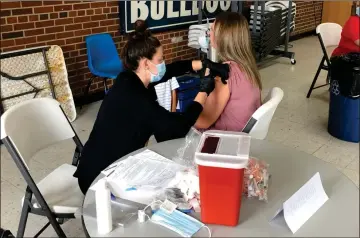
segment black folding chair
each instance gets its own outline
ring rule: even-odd
[[[1,117],[2,130],[1,131],[1,139],[14,161],[26,182],[27,186],[23,200],[22,209],[18,228],[17,237],[23,237],[29,213],[47,217],[49,221],[34,237],[37,237],[51,224],[56,233],[59,237],[66,237],[64,232],[60,226],[66,219],[75,218],[75,212],[81,208],[84,197],[78,185],[77,179],[72,176],[78,164],[83,146],[78,136],[56,100],[48,98],[39,98],[25,101],[18,104],[7,110]],[[30,173],[27,164],[37,152],[51,145],[67,139],[73,139],[76,146],[72,164],[63,164],[54,170],[39,182],[35,183]]]
[[[318,25],[316,29],[316,32],[323,52],[323,56],[316,73],[311,85],[307,94],[307,98],[309,98],[314,88],[315,89],[320,88],[329,85],[329,74],[331,62],[326,50],[327,47],[333,46],[337,46],[340,40],[341,36],[342,27],[339,25],[335,23],[323,23],[319,25]],[[328,71],[327,79],[325,84],[318,86],[315,87],[316,82],[321,71],[322,70],[324,70]]]

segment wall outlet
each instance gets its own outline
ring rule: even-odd
[[[175,37],[171,38],[171,42],[174,43],[178,43],[182,41],[183,41],[183,37],[181,36],[177,37]]]

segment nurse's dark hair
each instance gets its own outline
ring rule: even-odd
[[[124,65],[126,69],[132,70],[136,70],[139,65],[139,60],[143,58],[152,59],[156,52],[157,48],[161,46],[160,42],[157,38],[153,36],[151,32],[148,28],[146,22],[142,20],[137,20],[134,24],[135,31],[128,36],[128,40],[123,48],[121,52],[121,57]]]

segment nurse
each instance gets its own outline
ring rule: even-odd
[[[124,47],[121,55],[126,71],[119,74],[112,88],[103,100],[90,136],[84,147],[77,170],[74,175],[78,180],[81,191],[85,194],[91,184],[101,171],[118,159],[127,154],[145,146],[151,135],[154,135],[158,142],[184,137],[196,121],[202,111],[207,98],[214,88],[214,77],[217,76],[227,81],[229,68],[228,66],[207,61],[204,63],[200,61],[182,61],[166,65],[163,56],[163,48],[157,38],[148,30],[144,21],[138,20],[135,24],[135,32],[130,38]],[[190,71],[203,71],[208,67],[213,77],[203,78],[201,79],[199,92],[192,103],[188,107],[184,113],[173,113],[169,112],[157,103],[154,85],[167,80],[174,76],[182,75]]]

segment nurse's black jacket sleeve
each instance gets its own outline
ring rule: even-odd
[[[166,65],[166,72],[162,79],[158,82],[157,82],[152,85],[158,85],[156,84],[162,83],[167,81],[173,77],[177,77],[185,74],[190,72],[194,72],[192,68],[192,60],[184,60],[182,61],[177,61]]]
[[[202,105],[199,103],[194,101],[194,102],[190,104],[185,112],[181,113],[176,113],[170,112],[160,106],[155,101],[152,105],[152,108],[149,117],[149,121],[155,137],[158,142],[184,137],[195,123],[203,109]]]

